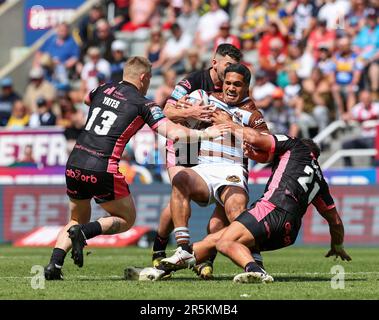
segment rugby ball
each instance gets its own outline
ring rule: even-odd
[[[207,93],[203,90],[201,88],[190,93],[188,99],[187,97],[187,101],[193,104],[200,105],[208,105],[209,103],[209,97]],[[192,129],[197,129],[202,121],[192,118],[190,118],[185,121],[184,125]]]

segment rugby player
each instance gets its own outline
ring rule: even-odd
[[[86,244],[86,240],[101,234],[116,234],[130,229],[134,223],[136,214],[133,200],[124,177],[118,170],[118,164],[125,146],[132,136],[146,124],[160,134],[174,140],[186,137],[197,139],[213,137],[222,134],[226,126],[215,126],[206,131],[192,130],[167,120],[160,108],[156,103],[145,98],[151,80],[151,63],[143,57],[131,57],[124,65],[123,82],[102,85],[90,92],[85,101],[89,107],[89,115],[84,129],[78,138],[75,146],[69,157],[66,166],[66,181],[71,217],[70,221],[60,232],[49,263],[45,269],[45,278],[49,280],[63,279],[61,271],[66,254],[72,245],[72,257],[76,265],[83,267],[83,248]],[[92,198],[111,215],[90,223],[91,207],[90,202]]]
[[[305,139],[293,138],[286,135],[269,135],[260,133],[253,129],[243,128],[243,135],[245,146],[245,155],[256,160],[256,149],[269,152],[273,164],[272,173],[266,186],[264,195],[253,204],[251,208],[244,211],[229,226],[215,234],[209,235],[203,240],[192,245],[197,264],[206,259],[215,248],[246,271],[235,276],[233,281],[238,283],[261,282],[272,282],[273,278],[256,262],[251,254],[251,248],[262,251],[276,250],[294,244],[301,225],[301,221],[308,207],[312,203],[321,215],[328,222],[331,239],[331,247],[325,257],[335,256],[348,261],[352,260],[344,249],[344,227],[317,160],[320,154],[320,149],[311,139]],[[166,266],[178,269],[178,265],[183,268],[195,262],[188,258],[183,264],[163,259]]]
[[[175,236],[178,247],[174,255],[160,260],[164,264],[176,265],[180,268],[182,263],[187,265],[195,261],[190,244],[190,236],[188,226],[188,222],[191,214],[190,201],[193,200],[203,207],[215,202],[224,208],[227,220],[224,225],[230,224],[246,208],[248,200],[247,172],[247,158],[243,155],[242,139],[231,135],[200,143],[199,164],[193,167],[184,169],[177,173],[172,180],[172,192],[170,204]],[[262,116],[249,96],[249,87],[251,74],[247,67],[241,64],[229,65],[225,70],[225,76],[222,93],[213,93],[209,99],[214,104],[216,109],[221,109],[233,116],[233,120],[228,123],[231,128],[241,128],[242,125],[257,129],[261,132],[268,132],[267,126]],[[214,121],[223,123],[225,119],[214,116]],[[267,152],[261,156],[268,157]],[[214,115],[220,113],[213,110]]]
[[[164,110],[165,115],[174,122],[187,125],[188,119],[194,119],[209,123],[212,112],[207,106],[191,104],[186,100],[189,94],[197,89],[201,89],[207,92],[222,92],[222,85],[224,78],[224,70],[230,65],[241,62],[242,54],[239,49],[230,44],[222,44],[217,47],[211,63],[211,67],[207,69],[191,73],[177,84],[166,104]],[[169,141],[167,147],[167,169],[171,181],[177,173],[187,167],[191,167],[197,164],[198,160],[198,144],[176,144],[176,154],[173,143]],[[170,210],[170,203],[163,210],[160,216],[160,220],[157,235],[154,242],[152,260],[155,267],[159,265],[160,260],[166,257],[165,251],[168,243],[170,233],[173,231],[173,227]],[[224,211],[223,207],[217,204],[213,215],[207,227],[209,233],[218,231],[224,227]],[[212,277],[213,268],[212,264],[214,257],[209,261],[198,266],[194,270],[202,277],[206,279]]]

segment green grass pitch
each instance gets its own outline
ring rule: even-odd
[[[109,249],[85,248],[92,253],[85,256],[85,266],[80,269],[75,266],[68,254],[64,267],[65,281],[45,282],[45,289],[32,289],[31,284],[31,269],[33,265],[45,265],[49,260],[51,249],[45,248],[15,248],[8,246],[0,246],[0,299],[137,299],[194,300],[199,299],[212,300],[233,299],[231,300],[285,299],[379,299],[379,256],[377,248],[346,248],[353,258],[351,262],[336,261],[332,258],[323,258],[328,248],[302,247],[294,247],[272,252],[263,253],[265,266],[268,272],[273,275],[275,282],[271,284],[236,284],[232,282],[233,276],[242,271],[225,257],[218,255],[215,264],[215,279],[211,281],[199,280],[191,270],[178,271],[170,280],[154,282],[127,281],[123,279],[123,273],[126,266],[150,266],[150,250],[133,247]],[[331,289],[331,268],[335,265],[344,266],[344,289]]]

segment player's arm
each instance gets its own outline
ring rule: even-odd
[[[139,114],[142,118],[145,123],[147,124],[155,131],[159,134],[171,140],[177,141],[186,139],[187,141],[194,142],[199,141],[199,139],[207,139],[219,137],[231,129],[226,125],[217,125],[210,127],[203,131],[190,129],[181,125],[177,124],[166,118],[161,109],[154,101],[145,100],[140,106]]]
[[[174,141],[182,140],[186,140],[188,142],[195,142],[201,140],[205,140],[218,137],[230,131],[230,127],[226,124],[214,125],[204,130],[198,130],[190,129],[179,124],[177,124],[166,118],[166,121],[161,121],[154,127],[152,127],[157,133],[165,137]]]
[[[351,257],[345,252],[343,244],[344,240],[344,228],[342,220],[338,213],[332,197],[330,194],[328,186],[325,180],[322,179],[319,192],[315,198],[312,203],[316,208],[320,215],[328,222],[331,239],[331,247],[325,257],[336,256],[334,257],[339,257],[343,260],[351,261]]]

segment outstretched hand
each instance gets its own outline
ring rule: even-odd
[[[211,119],[214,124],[224,124],[233,121],[231,117],[227,112],[217,109],[216,109],[212,112],[212,116]]]
[[[338,246],[334,245],[331,245],[331,248],[325,256],[326,257],[336,256],[335,257],[336,260],[339,256],[343,261],[351,261],[352,259],[346,252],[343,247],[342,245]]]

